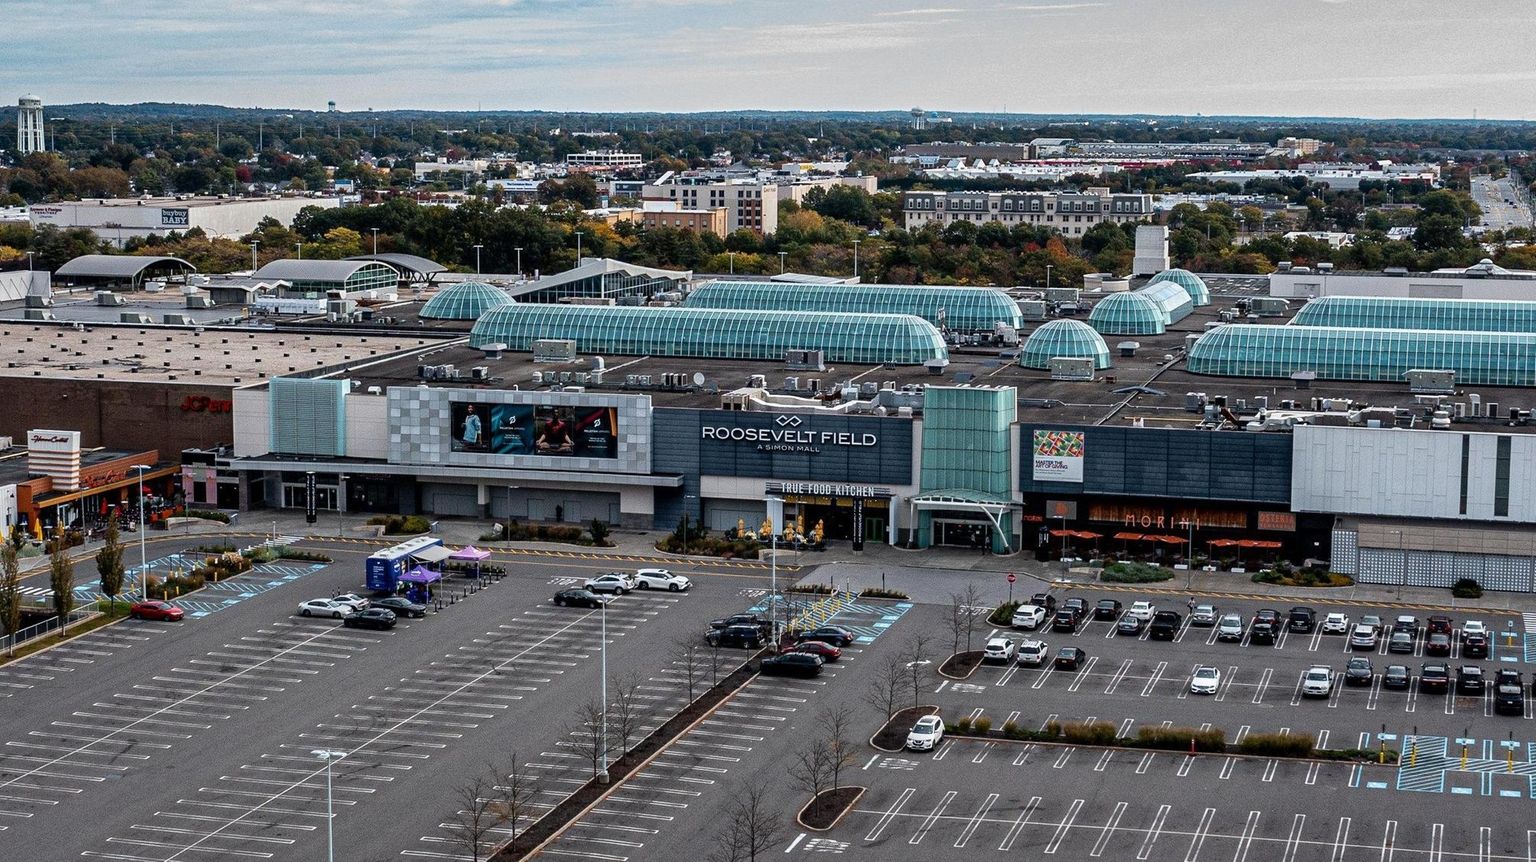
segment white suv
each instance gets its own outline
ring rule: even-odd
[[[1044,608],[1036,605],[1028,604],[1019,607],[1011,617],[1010,623],[1011,627],[1029,630],[1035,630],[1044,622],[1046,613]]]
[[[1327,614],[1321,625],[1322,632],[1326,634],[1347,634],[1349,630],[1349,618],[1343,613],[1333,612]]]
[[[1303,696],[1312,697],[1328,697],[1332,690],[1332,670],[1325,666],[1313,666],[1304,673],[1300,690]]]
[[[674,592],[687,591],[691,586],[690,580],[685,576],[673,574],[669,570],[657,568],[640,568],[635,574],[635,588],[640,589],[663,589]]]
[[[983,658],[989,661],[1012,661],[1015,653],[1015,643],[1009,638],[995,637],[989,640],[985,647]]]
[[[1017,654],[1017,663],[1032,666],[1043,666],[1049,658],[1049,648],[1045,642],[1037,640],[1027,640],[1018,645]]]

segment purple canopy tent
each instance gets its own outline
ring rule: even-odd
[[[474,563],[474,577],[478,580],[480,576],[480,563],[491,556],[491,552],[475,548],[474,546],[470,545],[450,555],[449,559],[454,560],[468,561]]]
[[[398,578],[400,582],[410,584],[407,595],[414,601],[426,602],[430,600],[432,593],[431,585],[440,581],[442,577],[440,573],[418,566]]]

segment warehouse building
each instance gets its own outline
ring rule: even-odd
[[[264,218],[272,218],[288,226],[303,208],[312,206],[326,209],[340,207],[340,198],[313,196],[239,198],[224,196],[184,196],[70,201],[34,205],[28,210],[32,227],[83,228],[91,230],[102,240],[122,248],[127,240],[198,229],[210,237],[237,238],[253,232]]]

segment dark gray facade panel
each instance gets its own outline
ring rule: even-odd
[[[1023,493],[1130,495],[1183,499],[1203,499],[1285,504],[1290,500],[1292,447],[1290,435],[1123,427],[1109,428],[1041,424],[1020,426],[1021,469],[1020,484]],[[1037,429],[1085,431],[1084,481],[1080,483],[1033,481],[1031,456],[1033,432]]]

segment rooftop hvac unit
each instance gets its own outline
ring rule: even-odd
[[[631,388],[636,387],[639,383],[639,376],[634,374],[627,374],[625,378],[625,386]]]
[[[382,388],[379,386],[369,386],[366,389],[367,394],[376,395],[382,394]]]
[[[544,372],[538,371],[534,371],[531,376],[532,382],[536,385],[542,385],[544,382]]]
[[[1029,321],[1040,321],[1046,319],[1048,307],[1048,302],[1032,300],[1022,300],[1017,303],[1020,311],[1021,319]]]
[[[1048,361],[1051,379],[1055,380],[1076,381],[1090,381],[1094,379],[1096,370],[1094,366],[1094,360],[1089,357],[1052,357]]]
[[[592,385],[602,385],[604,378],[606,372],[602,369],[598,369],[589,372],[590,381]]]
[[[570,362],[575,360],[576,352],[576,341],[569,339],[535,339],[532,345],[533,361],[538,362]]]
[[[860,393],[862,397],[872,397],[878,393],[878,386],[877,382],[871,381],[866,381],[860,384]]]
[[[24,319],[32,321],[49,321],[56,320],[54,313],[46,308],[28,308],[24,310]]]
[[[946,359],[931,359],[924,362],[924,367],[930,375],[942,375],[950,362]]]
[[[1405,375],[1409,384],[1410,391],[1414,393],[1439,394],[1452,394],[1455,390],[1455,384],[1456,372],[1451,369],[1415,369],[1407,371]]]
[[[785,356],[785,364],[788,368],[798,370],[813,370],[820,371],[825,369],[823,350],[787,350]]]
[[[571,377],[576,384],[584,386],[590,383],[590,374],[586,372],[575,372]]]
[[[799,391],[799,377],[786,377],[784,380],[784,390],[791,392]]]
[[[120,322],[138,324],[153,324],[154,320],[150,314],[135,312],[122,312],[120,315]]]
[[[485,366],[476,366],[471,369],[471,379],[479,381],[483,381],[489,379],[489,369]]]
[[[1141,346],[1139,342],[1133,341],[1125,341],[1117,344],[1117,348],[1122,357],[1134,357],[1137,351]]]
[[[761,374],[754,374],[749,376],[748,385],[751,388],[767,388],[767,383],[766,376]]]
[[[563,386],[572,382],[572,374],[568,371],[558,372],[558,382]]]
[[[653,384],[653,377],[650,375],[639,375],[638,383],[641,388],[650,388]]]
[[[196,323],[190,316],[179,313],[166,313],[162,315],[162,323],[169,325],[191,326]]]
[[[214,307],[214,304],[210,296],[199,294],[194,295],[189,295],[185,297],[185,307],[191,309],[205,309]]]
[[[108,291],[95,291],[95,305],[112,307],[125,305],[125,297],[108,290]]]

